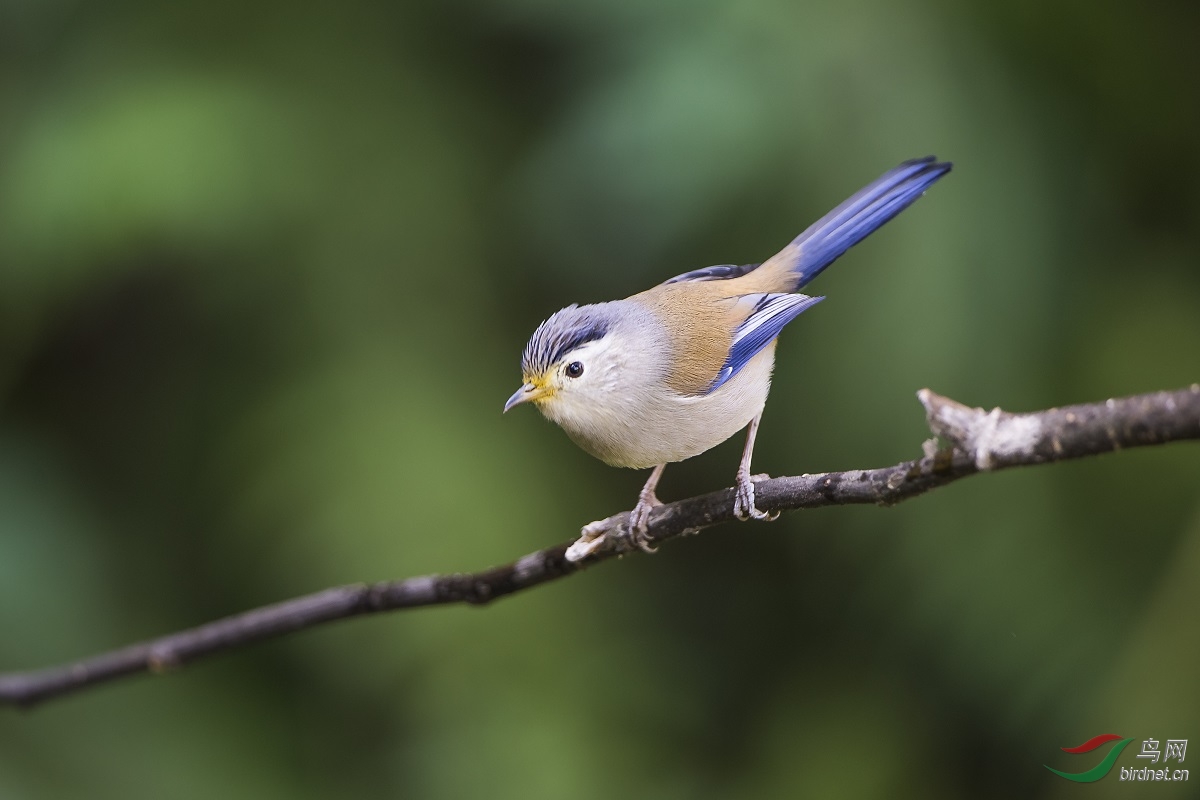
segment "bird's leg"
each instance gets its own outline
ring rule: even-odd
[[[630,532],[635,543],[641,549],[646,552],[654,552],[646,536],[648,529],[649,516],[652,509],[662,504],[655,494],[655,490],[665,468],[665,464],[660,464],[654,468],[649,478],[639,494],[637,503],[630,514],[629,521]]]
[[[761,417],[761,411],[750,423],[747,429],[747,437],[743,455],[736,474],[734,514],[740,521],[745,521],[751,518],[763,521],[772,521],[778,518],[779,512],[769,513],[758,510],[755,505],[755,492],[750,469],[755,440]]]
[[[655,467],[649,479],[639,494],[638,502],[628,517],[628,528],[631,541],[644,551],[654,552],[647,537],[649,513],[653,508],[662,504],[655,495],[655,489],[666,464]],[[580,537],[565,553],[566,560],[570,562],[578,562],[602,547],[609,532],[618,530],[615,523],[620,515],[607,518],[590,523],[582,528]]]

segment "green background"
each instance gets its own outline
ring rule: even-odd
[[[903,159],[936,152],[956,170],[811,286],[829,299],[786,330],[754,465],[775,475],[881,466],[917,456],[927,432],[914,392],[926,386],[972,405],[1027,410],[1185,385],[1200,379],[1200,11],[1194,3],[996,3],[742,0],[735,3],[617,0],[338,4],[5,0],[0,3],[0,669],[23,669],[66,660],[333,584],[483,568],[570,538],[581,524],[631,506],[645,474],[604,467],[527,407],[502,417],[525,340],[540,320],[564,304],[623,297],[692,267],[762,260],[861,185]],[[1077,787],[1042,768],[1084,771],[1100,759],[1058,751],[1106,731],[1137,739],[1117,763],[1134,767],[1141,738],[1200,738],[1200,448],[1189,443],[975,478],[891,509],[845,508],[790,514],[773,525],[725,526],[480,609],[437,609],[338,624],[200,663],[165,678],[127,680],[27,712],[0,711],[0,798],[648,797],[685,798],[1129,796],[1116,777]],[[659,494],[669,500],[730,485],[741,445],[739,438],[666,474]]]

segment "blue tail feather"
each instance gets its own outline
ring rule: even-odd
[[[917,199],[932,184],[952,169],[952,163],[937,163],[934,156],[904,162],[858,192],[800,234],[793,242],[799,249],[797,262],[792,268],[797,278],[797,289],[801,288],[850,248],[889,220]]]

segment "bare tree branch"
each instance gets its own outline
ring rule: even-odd
[[[934,435],[948,446],[939,450],[935,439],[925,443],[925,457],[882,468],[776,478],[756,483],[756,505],[766,512],[851,504],[894,504],[978,472],[1079,458],[1121,449],[1200,438],[1200,383],[1187,388],[1023,414],[973,409],[925,389],[917,392]],[[627,530],[628,511],[590,526],[595,533],[575,543],[563,543],[525,556],[511,564],[476,573],[417,577],[405,580],[341,586],[245,612],[201,626],[64,665],[0,675],[0,703],[25,707],[138,672],[160,673],[208,655],[337,620],[373,613],[451,603],[485,604],[503,596],[528,589],[637,548]],[[734,519],[732,488],[660,506],[652,512],[649,524],[649,539],[656,543]]]

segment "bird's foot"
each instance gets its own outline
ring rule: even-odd
[[[779,516],[781,512],[764,512],[757,509],[755,505],[755,490],[753,481],[770,479],[768,474],[758,474],[751,476],[739,473],[736,480],[734,514],[740,521],[746,521],[752,518],[761,521],[775,521]]]
[[[616,521],[623,515],[617,515],[605,519],[592,522],[584,526],[580,532],[580,537],[565,551],[565,559],[570,562],[578,562],[605,546],[608,541],[607,536],[610,532],[616,534],[620,529]],[[649,516],[653,509],[662,505],[652,489],[643,489],[639,495],[638,502],[628,516],[627,527],[630,541],[644,552],[655,552],[655,548],[651,547],[648,531]]]
[[[651,546],[648,534],[648,526],[650,514],[654,508],[663,505],[652,490],[650,491],[643,490],[639,495],[639,499],[629,516],[629,531],[631,539],[636,546],[644,552],[649,553],[656,552],[656,548]]]

